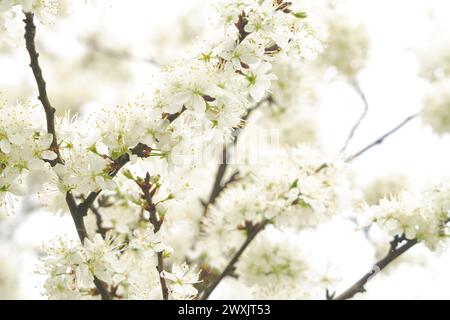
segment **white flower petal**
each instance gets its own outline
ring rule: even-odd
[[[0,149],[3,153],[8,154],[11,152],[11,145],[9,141],[5,139],[1,139],[3,140],[0,140]]]
[[[51,161],[57,159],[57,154],[55,152],[48,150],[46,150],[41,153],[41,155],[42,159],[49,160]]]

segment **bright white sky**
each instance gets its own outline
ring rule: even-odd
[[[353,141],[350,150],[358,150],[421,108],[421,100],[426,86],[417,75],[418,65],[413,49],[428,45],[427,37],[433,26],[431,17],[443,18],[450,10],[450,2],[445,0],[349,0],[345,12],[366,24],[373,40],[369,67],[360,74],[360,84],[367,96],[370,106],[369,114]],[[354,163],[362,182],[378,175],[384,175],[394,172],[403,172],[418,182],[449,174],[450,152],[450,137],[439,138],[416,119],[400,132]],[[145,0],[120,1],[113,0],[106,5],[102,17],[88,9],[74,13],[81,27],[89,28],[95,20],[98,25],[107,26],[113,39],[122,43],[138,43],[144,34],[147,41],[150,31],[175,22],[179,17],[193,7],[205,1],[199,0],[149,1]],[[410,255],[424,257],[429,264],[426,270],[418,266],[400,265],[392,274],[374,279],[367,296],[373,298],[415,298],[448,298],[447,288],[450,253],[439,258],[419,249]],[[327,145],[336,150],[341,147],[349,130],[362,110],[362,105],[358,96],[344,84],[338,84],[332,86],[324,95],[322,124]],[[69,219],[49,216],[43,212],[32,216],[20,229],[15,238],[23,245],[33,245],[64,232],[73,233],[72,223]],[[336,254],[336,260],[348,261],[349,279],[356,280],[355,276],[366,272],[372,262],[372,257],[365,246],[358,246],[341,234],[350,226],[343,224],[335,244],[318,244],[318,248],[326,254]],[[39,289],[34,288],[36,276],[32,273],[36,261],[30,253],[29,259],[25,259],[23,297],[39,298]],[[134,90],[136,95],[144,91],[152,79],[147,69],[138,68],[140,83]],[[69,40],[67,46],[51,48],[66,55],[70,46]],[[0,84],[4,82],[6,72],[2,71]],[[8,76],[17,72],[12,65]],[[326,227],[323,232],[329,232],[330,228]]]

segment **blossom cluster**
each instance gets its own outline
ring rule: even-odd
[[[170,253],[170,249],[164,246],[159,238],[153,233],[152,228],[148,227],[145,232],[134,232],[128,244],[108,237],[104,240],[100,234],[96,234],[92,240],[85,238],[84,245],[76,244],[61,240],[46,248],[47,254],[41,272],[48,276],[45,286],[45,294],[53,299],[98,299],[100,294],[94,285],[94,279],[102,281],[113,294],[115,299],[160,299],[159,275],[155,268],[155,254],[159,252]],[[164,277],[171,281],[169,287],[171,294],[174,298],[183,299],[192,298],[196,289],[192,286],[198,281],[196,275],[182,266],[174,265],[172,273],[165,272]]]
[[[47,133],[44,127],[45,119],[39,106],[23,103],[19,103],[13,106],[0,105],[0,197],[0,212],[11,212],[14,202],[15,196],[20,196],[27,192],[28,182],[28,178],[31,174],[36,179],[39,173],[48,172],[48,165],[44,161],[53,160],[57,157],[54,151],[49,150],[52,140],[52,135]]]
[[[141,102],[127,106],[106,108],[91,115],[89,121],[96,130],[88,135],[76,128],[80,120],[68,124],[67,133],[77,132],[75,137],[65,137],[62,127],[62,155],[66,162],[65,166],[57,166],[58,184],[65,191],[71,191],[81,194],[102,189],[113,189],[114,185],[109,176],[113,161],[128,153],[133,158],[137,158],[129,150],[139,144],[145,144],[149,153],[145,155],[166,159],[175,164],[183,163],[183,157],[198,152],[199,145],[209,142],[216,143],[229,138],[230,132],[240,124],[241,118],[252,104],[261,100],[267,93],[275,77],[271,72],[272,64],[278,56],[301,55],[305,51],[310,33],[302,15],[299,17],[293,10],[272,1],[254,1],[240,2],[230,1],[223,6],[233,15],[225,25],[223,40],[212,44],[195,58],[166,68],[162,75],[162,83],[155,91],[150,103]]]
[[[201,127],[219,131],[217,136],[229,137],[230,130],[238,126],[241,118],[250,107],[264,98],[276,78],[272,70],[273,63],[285,56],[305,56],[312,48],[314,41],[303,15],[296,14],[296,8],[292,8],[290,3],[270,1],[227,1],[221,5],[220,12],[225,24],[223,39],[206,46],[190,64],[182,63],[168,68],[163,77],[164,85],[156,90],[156,106],[166,113],[177,113],[185,108]]]
[[[284,238],[276,239],[269,237],[267,231],[253,242],[249,249],[243,256],[237,265],[237,273],[246,285],[262,287],[265,286],[277,286],[286,290],[287,286],[298,287],[299,283],[305,283],[308,266],[301,255],[301,251],[296,245]]]
[[[52,145],[53,136],[46,131],[44,113],[40,107],[24,103],[0,108],[0,209],[9,211],[14,198],[25,193],[25,185],[40,184],[39,194],[44,206],[54,211],[67,211],[66,196],[72,196],[80,204],[92,193],[99,195],[85,212],[86,237],[79,243],[58,240],[47,248],[42,271],[47,277],[45,295],[54,299],[100,299],[103,286],[114,299],[160,299],[166,281],[170,299],[195,299],[201,289],[205,270],[216,276],[256,229],[259,233],[235,265],[235,275],[259,297],[304,298],[306,289],[319,288],[322,296],[326,277],[314,282],[313,268],[292,239],[270,235],[281,231],[291,233],[315,228],[339,214],[345,213],[353,194],[347,166],[339,156],[330,156],[319,148],[315,115],[316,93],[304,60],[314,55],[318,44],[313,34],[303,7],[283,0],[224,0],[218,8],[222,27],[219,38],[193,51],[193,56],[163,67],[159,75],[160,81],[151,94],[146,94],[133,103],[104,108],[82,115],[56,116],[57,148]],[[403,193],[388,200],[380,198],[403,187],[384,181],[371,187],[369,218],[393,236],[404,235],[408,239],[418,239],[433,250],[448,233],[449,184],[434,185],[417,193]],[[234,141],[236,131],[246,125],[253,110],[259,118],[249,128],[280,129],[280,141],[257,145],[257,164],[250,154],[244,154],[237,168],[236,178],[229,183],[222,182],[219,196],[212,202],[198,201],[206,195],[204,180],[190,176],[196,168],[204,174],[211,168],[190,162],[208,146],[241,145],[243,139],[253,144],[251,132]],[[319,61],[352,81],[363,67],[368,55],[368,36],[362,28],[349,25],[345,19],[328,20],[329,34]],[[447,98],[431,100],[422,117],[440,133],[448,132]],[[14,7],[35,12],[41,20],[47,14],[55,14],[58,1],[10,1],[0,3],[0,14]],[[185,191],[192,189],[188,179],[202,185],[187,200],[183,198]],[[202,265],[199,273],[194,266],[195,262]]]
[[[260,299],[322,299],[324,290],[329,289],[335,286],[339,278],[335,269],[331,268],[328,262],[323,259],[305,252],[302,242],[297,235],[290,235],[284,231],[277,231],[272,228],[268,228],[253,241],[236,266],[236,273],[242,281],[250,290],[253,297]]]
[[[150,103],[141,103],[104,109],[93,114],[87,119],[77,117],[57,119],[57,127],[63,164],[58,164],[51,180],[57,189],[64,193],[70,191],[78,195],[85,195],[92,191],[113,190],[116,186],[110,175],[114,170],[114,161],[128,153],[133,160],[137,157],[130,150],[138,144],[146,144],[146,157],[152,156],[167,159],[175,163],[188,154],[195,153],[209,131],[209,139],[228,139],[231,131],[240,124],[241,118],[252,104],[261,100],[267,93],[275,76],[271,71],[272,65],[278,56],[302,56],[309,50],[308,45],[311,35],[303,13],[289,3],[271,1],[229,1],[224,4],[222,14],[226,19],[223,39],[212,44],[195,58],[178,65],[168,67],[163,73],[163,82],[156,90]],[[82,129],[87,120],[94,130],[87,133]],[[47,2],[36,2],[31,9],[39,8]],[[44,151],[42,157],[53,157],[50,151]],[[3,153],[9,151],[5,141]]]
[[[408,240],[417,240],[424,243],[427,247],[433,250],[447,238],[449,233],[447,223],[449,222],[450,206],[450,185],[448,179],[436,184],[430,184],[426,188],[412,191],[406,191],[397,196],[386,199],[382,199],[379,204],[370,208],[369,213],[375,223],[377,224],[391,236],[400,236],[404,235]]]
[[[348,179],[344,164],[337,159],[325,156],[322,152],[306,147],[298,147],[293,149],[281,150],[272,149],[266,163],[260,166],[255,165],[249,166],[249,170],[241,173],[245,178],[226,189],[214,205],[210,207],[204,229],[204,238],[200,245],[200,251],[210,257],[209,261],[215,266],[220,266],[225,262],[226,254],[234,251],[238,245],[244,241],[249,223],[254,225],[268,221],[276,227],[284,229],[288,228],[299,229],[307,227],[314,227],[331,217],[336,213],[345,211],[347,200],[350,196]]]

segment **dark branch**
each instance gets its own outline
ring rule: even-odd
[[[383,143],[385,139],[389,137],[398,131],[407,124],[418,116],[418,114],[415,114],[408,117],[395,127],[367,146],[353,155],[349,157],[345,160],[347,163],[351,162],[365,153],[374,147]]]
[[[36,49],[35,43],[36,29],[34,22],[34,14],[30,12],[25,12],[25,19],[23,20],[25,23],[25,34],[26,48],[30,57],[30,66],[33,72],[38,89],[39,94],[38,98],[41,102],[46,115],[47,125],[47,132],[52,135],[52,142],[50,148],[50,150],[56,153],[57,157],[56,160],[48,161],[53,167],[57,164],[64,164],[60,154],[55,127],[55,115],[56,109],[53,108],[49,100],[46,88],[46,83],[43,76],[42,70],[39,64],[39,55]]]
[[[104,282],[94,276],[94,284],[100,294],[102,300],[113,300],[113,297],[110,292],[109,292],[107,283]]]
[[[404,253],[416,245],[419,242],[416,240],[408,240],[403,236],[401,237],[396,237],[391,243],[390,249],[387,255],[382,259],[375,264],[371,270],[348,289],[344,292],[333,299],[336,300],[345,300],[353,298],[357,293],[365,293],[365,285],[377,274],[383,270],[392,262]],[[407,242],[402,245],[399,245],[405,241]]]
[[[239,249],[234,255],[226,267],[220,275],[206,288],[201,297],[201,300],[207,300],[211,294],[225,277],[232,273],[234,269],[236,264],[240,258],[247,248],[259,233],[265,228],[269,221],[265,220],[265,221],[255,225],[249,230],[248,235],[246,240]]]
[[[89,207],[91,208],[90,209],[95,216],[96,220],[97,232],[101,235],[103,239],[105,239],[108,229],[107,229],[102,226],[103,220],[101,214],[98,208],[93,205]]]
[[[367,99],[364,93],[357,82],[353,82],[353,86],[355,90],[361,98],[363,102],[364,106],[364,108],[363,112],[356,122],[352,128],[346,141],[343,147],[340,152],[343,153],[347,148],[354,136],[357,130],[367,115],[368,114],[369,106]]]

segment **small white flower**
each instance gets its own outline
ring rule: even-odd
[[[272,81],[278,79],[273,73],[269,73],[272,67],[270,63],[263,62],[254,70],[247,73],[246,78],[248,82],[248,89],[250,94],[253,99],[257,102],[261,101],[264,96],[270,88]]]
[[[169,289],[174,299],[194,299],[198,292],[193,285],[199,282],[198,279],[199,274],[189,271],[189,266],[185,263],[181,265],[174,264],[172,268],[172,272],[162,271],[161,276],[170,281]]]

